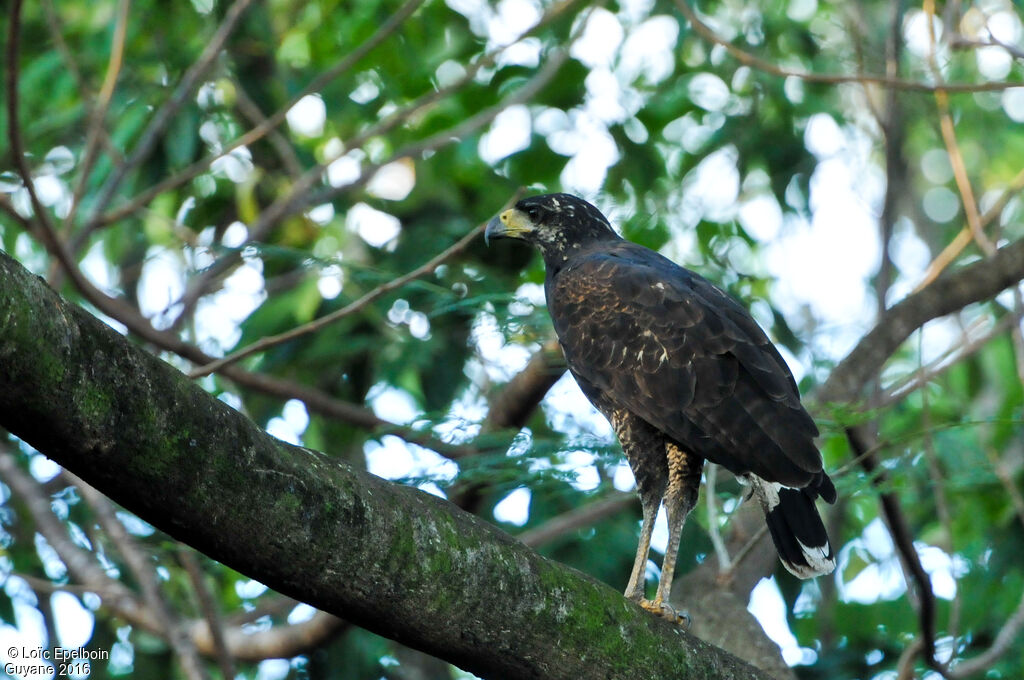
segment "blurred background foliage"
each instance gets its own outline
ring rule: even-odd
[[[741,298],[781,346],[809,397],[883,310],[932,278],[1024,236],[1020,197],[1024,144],[1024,33],[1020,7],[1005,0],[913,4],[817,0],[708,2],[535,0],[233,0],[39,0],[4,18],[3,32],[20,38],[14,81],[5,81],[4,98],[17,94],[17,121],[0,111],[0,245],[66,295],[188,372],[204,361],[164,340],[171,335],[215,358],[335,312],[370,294],[373,300],[328,326],[241,359],[234,368],[276,379],[275,388],[215,372],[200,384],[277,435],[450,499],[517,534],[543,527],[582,508],[611,507],[536,543],[541,551],[620,588],[627,579],[640,513],[611,433],[542,348],[553,336],[543,304],[541,262],[519,244],[467,241],[436,268],[391,291],[379,288],[449,249],[520,192],[570,190],[591,199],[631,238],[688,265]],[[781,605],[769,629],[798,678],[937,677],[915,647],[923,625],[878,507],[881,490],[897,495],[937,599],[937,660],[952,667],[998,646],[977,672],[1010,679],[1024,674],[1024,540],[1021,300],[1019,289],[924,326],[889,360],[881,376],[847,404],[816,404],[825,458],[843,497],[828,518],[841,560],[835,576],[804,585],[777,568],[770,590]],[[0,634],[5,643],[109,650],[90,677],[450,678],[460,671],[286,599],[174,542],[106,501],[23,443],[7,437],[0,495]],[[703,504],[686,529],[680,563],[684,572],[713,553],[712,536],[728,533],[739,487],[724,473],[710,490],[721,506],[712,520]],[[870,422],[877,430],[882,483],[854,460],[842,426]],[[34,206],[13,148],[20,143],[38,195]],[[510,390],[522,382],[545,388],[533,398]],[[126,300],[128,312],[104,308],[103,297]],[[526,414],[511,419],[508,398]],[[73,264],[93,289],[69,274]]]

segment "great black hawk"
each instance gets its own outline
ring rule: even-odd
[[[735,474],[759,501],[782,562],[796,577],[807,578],[831,572],[835,566],[833,551],[814,503],[818,495],[831,504],[837,496],[814,441],[819,431],[801,403],[796,383],[780,354],[743,306],[705,279],[653,251],[619,237],[599,209],[575,196],[559,193],[525,198],[489,222],[486,237],[522,239],[540,250],[546,267],[545,294],[550,315],[570,370],[584,394],[611,423],[636,479],[643,518],[639,545],[625,595],[659,615],[676,618],[668,603],[681,530],[697,499],[704,460],[715,462]],[[644,576],[654,521],[662,502],[668,517],[669,539],[654,601],[644,599]]]

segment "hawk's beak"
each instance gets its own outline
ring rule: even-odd
[[[507,238],[522,238],[534,229],[534,225],[525,212],[513,208],[504,211],[489,222],[485,230],[485,243],[489,244],[490,239]]]

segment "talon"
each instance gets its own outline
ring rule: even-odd
[[[653,601],[645,599],[641,599],[638,603],[641,607],[650,612],[675,624],[682,626],[687,629],[689,628],[691,621],[689,614],[684,611],[678,611],[673,607],[667,603],[657,600]]]

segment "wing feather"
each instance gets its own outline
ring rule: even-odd
[[[792,373],[762,330],[739,303],[704,279],[649,250],[622,241],[610,248],[578,257],[547,281],[548,306],[570,368],[593,401],[629,410],[691,450],[740,474],[752,472],[765,479],[800,487],[819,477],[823,463],[813,440],[819,431],[802,406]]]

